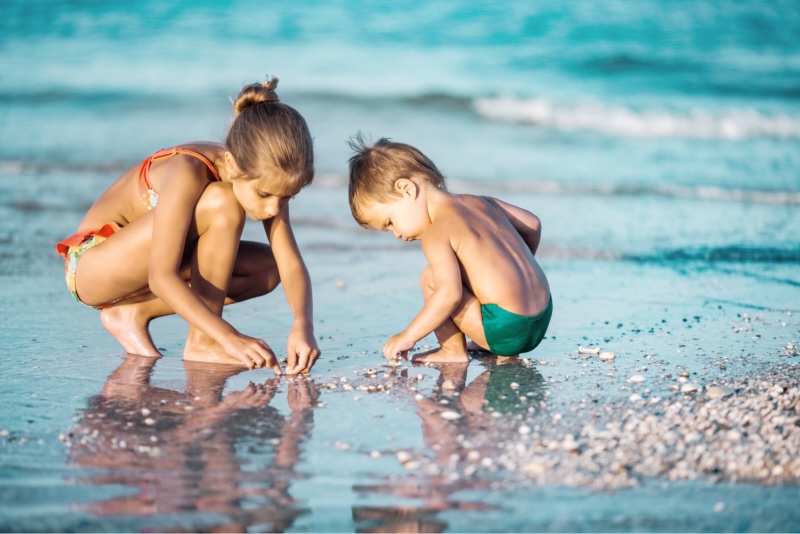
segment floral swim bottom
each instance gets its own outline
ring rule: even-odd
[[[98,230],[86,232],[78,232],[57,245],[56,251],[65,258],[65,265],[64,270],[67,287],[72,294],[76,301],[83,303],[77,294],[75,273],[77,269],[78,261],[85,252],[94,246],[100,244],[117,231],[120,228],[114,224],[107,224]],[[92,306],[93,308],[102,309],[112,303],[107,303],[100,305]]]

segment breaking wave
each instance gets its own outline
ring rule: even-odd
[[[723,110],[716,112],[699,109],[683,112],[655,109],[639,109],[588,101],[569,104],[559,104],[545,98],[522,99],[511,96],[474,99],[474,110],[483,118],[496,121],[524,123],[567,131],[589,131],[603,134],[627,137],[660,138],[682,137],[687,138],[736,140],[751,138],[800,138],[800,116],[785,113],[767,114],[748,108]]]

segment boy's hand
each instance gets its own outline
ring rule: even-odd
[[[313,333],[313,327],[308,323],[295,321],[289,334],[287,345],[287,356],[288,362],[286,370],[287,374],[308,374],[321,354]]]
[[[414,347],[416,341],[406,335],[403,331],[402,333],[392,336],[388,341],[383,348],[383,352],[386,358],[393,360],[395,360],[400,357],[407,361],[408,359],[408,351]]]

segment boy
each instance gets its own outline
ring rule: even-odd
[[[469,362],[465,335],[480,347],[498,355],[509,356],[533,350],[543,339],[552,314],[552,303],[548,282],[534,256],[540,240],[541,226],[538,218],[527,211],[493,198],[452,194],[447,191],[444,178],[432,161],[414,147],[383,138],[369,147],[360,134],[350,141],[355,153],[350,159],[349,200],[353,216],[361,226],[395,233],[395,237],[408,241],[420,239],[428,264],[419,278],[425,305],[404,331],[391,337],[382,350],[388,359],[405,358],[415,343],[433,331],[440,344],[440,348],[415,356],[413,361],[441,363],[465,363]]]

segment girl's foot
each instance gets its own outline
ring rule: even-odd
[[[142,356],[157,357],[161,356],[154,344],[148,331],[149,319],[142,316],[138,313],[140,307],[136,304],[119,304],[103,309],[100,314],[101,323],[122,346],[127,353]]]
[[[415,355],[410,359],[414,363],[441,363],[445,364],[450,363],[465,364],[469,364],[469,357],[466,353],[450,352],[440,347],[440,348],[427,351]]]
[[[204,334],[191,328],[184,349],[183,357],[185,361],[189,361],[242,366],[246,366],[242,361],[228,354],[220,345]]]

